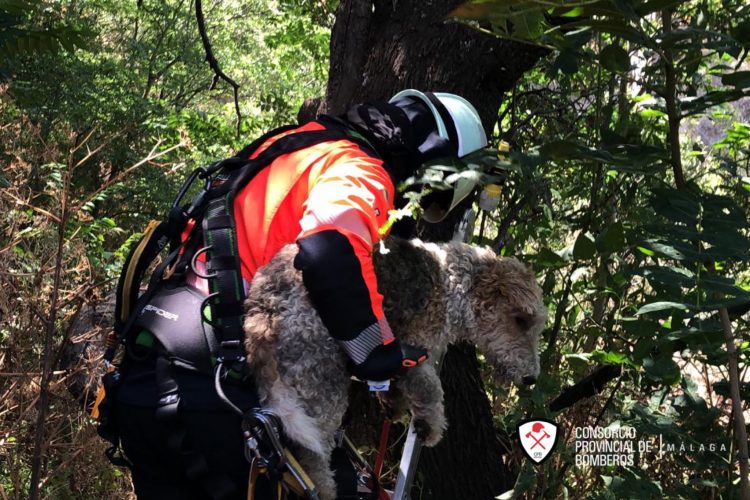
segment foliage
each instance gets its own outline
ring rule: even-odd
[[[291,121],[305,96],[322,94],[327,65],[328,30],[311,20],[305,6],[296,2],[252,1],[210,2],[204,6],[207,28],[222,66],[240,85],[240,102],[244,118],[241,138],[235,136],[231,88],[209,89],[212,75],[198,34],[192,2],[181,0],[140,0],[136,1],[0,0],[0,66],[8,80],[0,83],[0,212],[0,254],[4,262],[0,275],[0,478],[0,497],[26,498],[40,414],[45,432],[40,482],[42,497],[111,498],[128,495],[128,479],[102,459],[103,445],[85,414],[87,374],[96,360],[83,367],[70,346],[100,346],[102,329],[93,328],[103,298],[111,291],[128,246],[151,218],[161,218],[171,195],[188,171],[208,161],[226,157],[267,128]],[[40,404],[38,387],[49,388],[49,405]],[[42,375],[47,361],[51,369],[49,379]]]
[[[510,434],[517,422],[529,414],[552,417],[569,432],[576,426],[621,424],[635,426],[643,439],[663,438],[668,443],[725,444],[725,452],[641,454],[633,468],[575,466],[572,434],[538,475],[521,475],[511,496],[554,497],[574,492],[600,498],[688,498],[721,495],[732,490],[737,478],[733,456],[725,335],[717,312],[721,308],[732,310],[743,378],[746,370],[748,287],[748,163],[750,151],[747,79],[743,64],[750,42],[748,34],[750,7],[746,3],[667,0],[648,1],[540,2],[522,0],[518,2],[481,1],[463,4],[454,13],[461,21],[504,37],[546,46],[554,52],[516,87],[501,111],[502,138],[511,143],[513,168],[508,169],[499,211],[482,215],[494,223],[478,238],[509,254],[525,254],[542,277],[553,320],[546,333],[541,365],[549,369],[533,390],[520,390],[519,408],[501,410],[498,423]],[[604,396],[553,412],[550,403],[561,389],[600,369],[603,363],[623,366],[622,374]],[[509,396],[502,390],[495,395],[500,400]],[[509,211],[516,221],[507,224]]]
[[[748,209],[750,205],[750,75],[745,58],[750,47],[750,5],[737,0],[593,0],[589,1],[481,0],[458,6],[452,19],[498,36],[548,48],[551,54],[516,84],[501,106],[495,144],[508,143],[511,151],[487,151],[458,163],[429,165],[418,180],[434,189],[457,184],[468,191],[489,182],[502,185],[500,207],[480,214],[474,241],[530,261],[539,275],[551,315],[542,345],[543,375],[533,389],[486,386],[495,407],[496,424],[508,446],[508,463],[517,474],[516,487],[505,497],[731,497],[738,478],[732,428],[727,343],[718,310],[728,308],[739,354],[742,404],[747,409],[750,287]],[[240,84],[242,137],[235,137],[232,90],[222,84],[210,91],[211,76],[189,1],[0,0],[0,156],[0,252],[5,266],[0,271],[0,497],[24,498],[29,485],[41,385],[51,392],[41,480],[43,496],[93,498],[127,496],[127,479],[101,460],[102,446],[81,409],[86,404],[80,365],[67,362],[70,344],[96,346],[102,336],[95,320],[129,245],[149,219],[161,217],[175,187],[193,167],[227,155],[263,130],[292,120],[304,98],[324,94],[329,32],[337,2],[298,0],[204,2],[204,13],[214,52],[224,71]],[[662,439],[666,445],[717,444],[726,448],[703,452],[640,453],[632,468],[576,466],[572,428],[585,425],[634,426],[642,438]],[[523,459],[513,434],[517,422],[531,415],[553,418],[564,432],[553,458],[537,469]],[[567,389],[611,366],[616,377],[593,395],[566,406],[560,400]],[[41,376],[46,359],[52,370],[48,381]]]

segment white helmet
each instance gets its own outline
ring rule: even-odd
[[[454,94],[437,92],[433,93],[425,93],[411,88],[398,93],[390,99],[389,104],[403,97],[412,97],[417,98],[426,104],[431,111],[437,123],[439,136],[458,144],[457,157],[462,157],[487,146],[487,139],[478,112],[466,99]]]

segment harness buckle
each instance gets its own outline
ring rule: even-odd
[[[208,274],[203,274],[197,270],[197,260],[201,254],[211,251],[214,248],[210,245],[209,245],[202,248],[195,252],[190,262],[190,266],[191,270],[194,274],[200,278],[205,279],[212,279],[216,277],[216,273]]]

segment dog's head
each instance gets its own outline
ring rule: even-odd
[[[494,369],[495,378],[502,383],[512,381],[516,383],[529,385],[535,383],[540,371],[538,348],[538,340],[547,318],[547,311],[543,303],[541,290],[531,269],[514,258],[500,258],[488,251],[480,256],[481,264],[475,268],[469,294],[474,320],[474,326],[468,333],[469,339],[480,349]]]

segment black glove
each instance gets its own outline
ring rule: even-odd
[[[349,371],[360,380],[385,381],[405,373],[407,369],[417,366],[425,361],[428,357],[428,353],[425,349],[401,344],[397,338],[389,343],[380,345],[371,352],[365,361],[360,364],[349,362]]]

